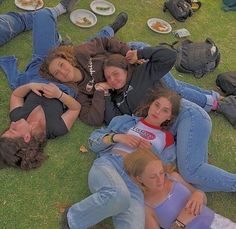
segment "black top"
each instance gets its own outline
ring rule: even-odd
[[[61,102],[57,99],[49,99],[43,96],[39,96],[33,92],[32,91],[25,97],[25,101],[22,107],[18,107],[11,111],[9,115],[11,120],[12,121],[16,121],[20,119],[26,119],[33,110],[35,108],[39,105],[41,106],[44,112],[46,120],[46,137],[47,139],[54,138],[65,134],[69,131],[68,130],[61,116],[66,110],[66,109]]]
[[[163,46],[158,46],[156,47],[148,47],[137,51],[138,59],[144,59],[149,60],[145,63],[137,66],[133,72],[128,84],[123,90],[119,92],[115,91],[111,92],[111,97],[106,97],[105,100],[106,105],[105,114],[105,121],[107,125],[114,116],[125,114],[131,115],[140,104],[140,103],[145,101],[145,97],[148,91],[160,83],[160,79],[171,70],[174,65],[176,58],[176,51],[172,49],[167,48]]]

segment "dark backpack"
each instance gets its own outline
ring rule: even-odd
[[[236,72],[226,72],[218,75],[216,79],[216,85],[221,88],[221,89],[225,94],[226,96],[231,95],[236,95]]]
[[[188,17],[192,16],[193,12],[192,8],[191,7],[191,0],[166,0],[164,4],[163,11],[165,12],[168,10],[175,19],[181,22],[185,21]]]
[[[234,128],[236,128],[236,96],[232,95],[225,97],[224,99],[219,101],[219,103],[217,111],[218,112],[224,115],[227,120],[231,123]]]
[[[236,9],[236,0],[223,0],[223,4],[222,9],[225,11],[232,11],[230,10],[235,11]]]
[[[196,78],[200,78],[205,74],[212,71],[218,66],[220,59],[220,54],[219,50],[213,41],[209,38],[208,37],[205,41],[201,42],[193,42],[187,39],[186,39],[176,44],[179,44],[177,48],[177,58],[175,66],[176,70],[180,72],[193,74]]]

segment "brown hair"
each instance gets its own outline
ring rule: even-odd
[[[120,54],[113,54],[111,55],[105,60],[103,66],[103,70],[105,67],[109,67],[111,66],[120,68],[124,70],[128,71],[128,68],[129,64],[125,57]]]
[[[139,148],[135,151],[127,155],[124,160],[124,168],[127,174],[133,179],[134,179],[137,184],[139,184],[143,191],[145,187],[144,187],[137,181],[136,177],[142,175],[147,165],[152,161],[160,161],[162,164],[164,169],[164,172],[169,173],[173,172],[174,171],[176,167],[175,164],[167,164],[169,165],[163,164],[162,162],[158,157],[158,156],[154,154],[151,150],[152,149],[141,148],[143,149]]]
[[[154,101],[162,97],[167,98],[170,102],[172,106],[172,112],[171,110],[172,115],[172,119],[169,121],[164,122],[161,126],[167,128],[172,124],[174,120],[178,115],[179,114],[181,97],[176,92],[171,90],[171,89],[166,88],[159,85],[153,89],[151,90],[150,90],[148,95],[147,98],[144,103],[137,107],[137,108],[134,113],[136,113],[134,114],[141,117],[145,117],[149,114],[148,113],[149,108]]]
[[[129,82],[132,76],[132,74],[135,68],[136,68],[136,64],[129,64],[125,57],[120,54],[111,54],[105,61],[104,59],[103,69],[105,69],[107,67],[116,67],[124,70],[127,71],[127,77],[126,84],[123,88],[116,90],[115,90],[112,92],[113,96],[114,96],[121,93],[126,90],[129,85]]]
[[[47,157],[43,155],[43,151],[44,147],[46,144],[46,139],[44,135],[39,135],[41,136],[33,136],[30,141],[31,142],[25,143],[23,139],[24,138],[20,138],[12,139],[13,138],[0,137],[0,168],[7,167],[12,167],[19,168],[24,170],[28,170],[39,167],[42,163]]]
[[[49,70],[49,66],[52,61],[56,58],[62,58],[68,61],[71,65],[75,67],[77,64],[76,58],[75,57],[75,53],[74,46],[70,45],[62,45],[60,46],[49,51],[49,52],[47,56],[43,62],[40,68],[39,72],[42,77],[47,79],[57,81],[57,79],[55,79],[53,75],[50,74]]]

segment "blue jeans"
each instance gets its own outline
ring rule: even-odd
[[[31,12],[27,13],[9,13],[5,15],[0,15],[0,45],[5,43],[20,33],[29,30],[33,30],[32,38],[33,42],[32,59],[27,66],[25,71],[21,73],[17,68],[17,59],[13,56],[0,57],[0,66],[3,70],[7,76],[9,86],[13,89],[25,84],[32,82],[48,83],[49,81],[41,77],[38,72],[41,65],[43,61],[47,55],[49,50],[56,47],[61,43],[61,39],[56,27],[56,17],[53,11],[45,8],[34,13]],[[95,36],[100,37],[110,37],[114,36],[114,30],[109,26],[105,26],[102,30],[98,32]],[[60,89],[74,97],[76,97],[76,94],[74,90],[63,84],[58,83],[54,82]]]
[[[209,139],[211,132],[212,125],[211,120],[209,116],[202,108],[195,104],[186,100],[182,99],[181,111],[176,120],[171,130],[176,137],[177,157],[177,166],[181,175],[182,175],[187,182],[192,183],[195,187],[199,188],[204,191],[209,192],[217,192],[221,191],[226,192],[236,192],[236,175],[228,172],[215,166],[208,164],[208,147]]]
[[[6,43],[13,38],[22,32],[27,31],[32,29],[33,23],[33,14],[32,12],[22,13],[9,12],[9,13],[2,15],[0,15],[0,35],[1,33],[0,40],[0,46],[4,45]]]
[[[218,100],[220,96],[218,92],[206,90],[190,84],[180,81],[175,79],[171,73],[172,72],[168,72],[162,79],[162,82],[169,88],[175,91],[183,97],[183,98],[195,103],[196,104],[203,108],[205,111],[210,112],[212,108],[214,100]]]
[[[129,177],[124,171],[123,166],[123,158],[118,155],[109,154],[95,160],[89,173],[88,181],[90,190],[92,194],[80,202],[73,205],[69,210],[67,216],[70,229],[84,229],[96,224],[106,218],[112,216],[114,225],[116,229],[144,229],[144,205],[143,194],[139,188]]]

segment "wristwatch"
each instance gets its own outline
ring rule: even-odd
[[[178,229],[185,228],[185,224],[180,221],[179,221],[177,218],[171,226],[171,229]]]

